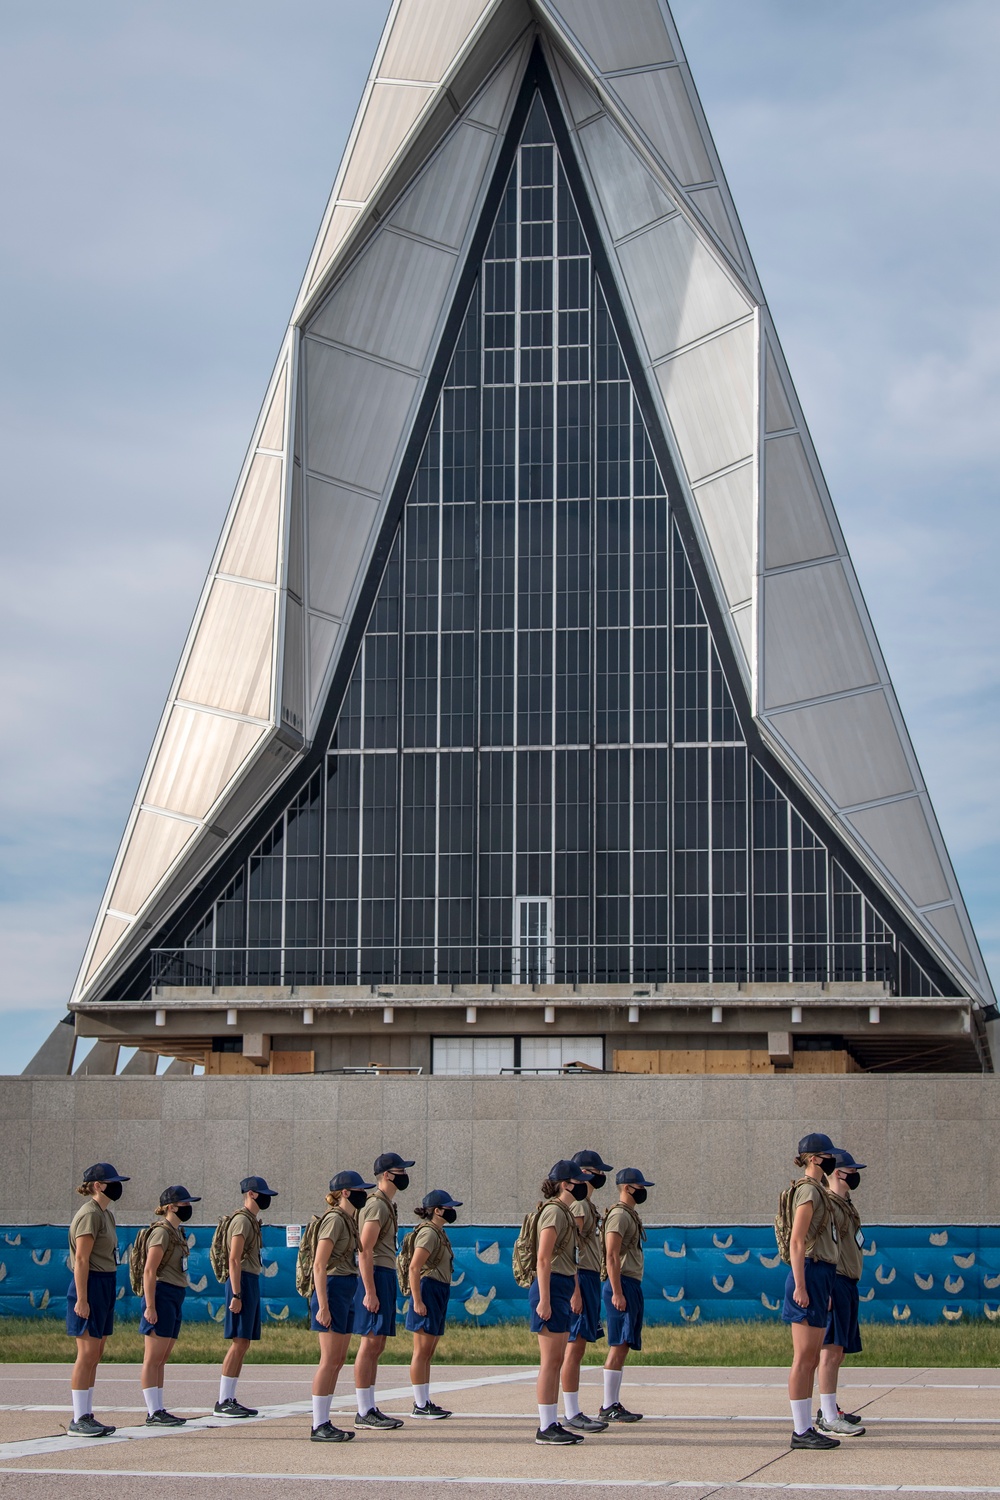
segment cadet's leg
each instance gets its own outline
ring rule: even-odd
[[[222,1371],[223,1378],[237,1379],[241,1372],[244,1360],[250,1346],[250,1339],[234,1338],[231,1342],[223,1362]]]
[[[415,1387],[429,1385],[431,1363],[440,1337],[421,1332],[415,1332],[413,1336],[413,1353],[410,1366],[410,1384]],[[426,1405],[426,1398],[416,1404]]]
[[[831,1344],[824,1344],[821,1349],[819,1360],[819,1387],[820,1401],[823,1417],[829,1422],[837,1421],[838,1411],[837,1389],[840,1369],[844,1358],[844,1350],[842,1346]]]
[[[105,1340],[86,1336],[76,1338],[77,1354],[71,1377],[71,1389],[73,1393],[74,1420],[91,1411],[91,1398],[90,1393],[95,1383],[96,1373],[103,1351]]]
[[[573,1341],[568,1341],[561,1368],[560,1381],[563,1391],[565,1414],[568,1419],[580,1413],[579,1397],[580,1371],[587,1347],[587,1342],[580,1337]]]
[[[801,1435],[812,1428],[812,1395],[815,1376],[825,1335],[825,1328],[816,1328],[803,1322],[791,1324],[793,1347],[793,1358],[789,1373],[788,1388],[794,1431]]]
[[[164,1367],[177,1340],[163,1338],[154,1334],[147,1334],[144,1339],[144,1357],[141,1376],[141,1386],[148,1414],[152,1415],[163,1408]]]
[[[347,1355],[351,1335],[331,1332],[319,1332],[320,1359],[312,1385],[313,1431],[329,1421],[330,1408],[337,1381]]]
[[[559,1379],[568,1339],[568,1333],[548,1333],[538,1332],[540,1361],[536,1387],[539,1417],[539,1429],[543,1432],[557,1422]]]
[[[363,1416],[375,1406],[374,1392],[377,1376],[379,1359],[385,1347],[386,1335],[366,1335],[361,1338],[354,1365],[354,1375],[359,1416]]]

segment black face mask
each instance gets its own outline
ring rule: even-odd
[[[595,1173],[590,1175],[590,1182],[595,1190],[603,1188],[606,1182],[606,1175],[603,1173]]]
[[[586,1183],[575,1183],[571,1185],[571,1192],[574,1199],[580,1202],[588,1196],[588,1189]]]
[[[117,1201],[121,1198],[123,1190],[123,1184],[120,1182],[113,1182],[105,1185],[103,1189],[104,1195],[111,1201]]]
[[[450,1224],[455,1223],[457,1219],[457,1210],[451,1207],[447,1207],[442,1210],[442,1215],[445,1221]]]
[[[409,1186],[410,1181],[409,1176],[406,1172],[402,1172],[393,1174],[392,1181],[395,1187],[399,1191],[405,1191]]]
[[[647,1190],[643,1187],[639,1187],[634,1190],[632,1194],[633,1202],[636,1204],[641,1204],[645,1202],[647,1197]]]
[[[859,1172],[851,1172],[844,1174],[844,1180],[850,1191],[856,1190],[859,1186],[861,1181]]]
[[[255,1195],[258,1208],[263,1211],[268,1209],[271,1205],[272,1199],[271,1195],[259,1193]]]
[[[359,1190],[349,1192],[348,1200],[357,1212],[361,1210],[367,1201],[367,1193]]]
[[[191,1219],[193,1212],[193,1206],[189,1204],[176,1207],[176,1216],[182,1221],[186,1222]]]
[[[836,1165],[836,1159],[832,1157],[824,1157],[821,1161],[820,1166],[825,1175],[829,1176],[835,1169]]]

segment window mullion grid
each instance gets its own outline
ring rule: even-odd
[[[515,307],[513,417],[515,429],[513,451],[513,503],[514,515],[512,584],[513,588],[512,697],[511,796],[511,882],[513,895],[512,930],[515,961],[519,964],[515,982],[523,982],[520,970],[519,924],[520,915],[517,903],[519,729],[518,695],[519,691],[520,547],[521,395],[522,293],[522,226],[521,151],[520,147],[515,156],[516,216],[514,278],[514,303]]]
[[[628,982],[634,982],[634,953],[635,897],[634,893],[635,831],[634,787],[636,726],[635,707],[635,563],[636,507],[635,463],[636,459],[635,431],[636,403],[630,379],[628,408],[629,476],[629,597],[628,601],[629,623],[628,682],[629,766],[629,888],[628,899],[629,925],[628,929],[629,949]]]
[[[443,597],[444,505],[444,469],[446,404],[443,393],[440,400],[441,418],[439,425],[438,489],[437,586],[436,632],[437,650],[435,736],[434,761],[435,789],[435,826],[433,917],[433,983],[438,984],[440,917],[440,861],[442,704],[443,682]]]

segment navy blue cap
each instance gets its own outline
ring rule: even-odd
[[[555,1163],[547,1175],[549,1180],[555,1182],[585,1182],[586,1178],[579,1165],[574,1161],[562,1159]]]
[[[832,1155],[836,1149],[828,1135],[818,1132],[814,1132],[805,1136],[799,1141],[797,1155]]]
[[[398,1154],[394,1152],[387,1152],[379,1156],[374,1163],[374,1172],[377,1177],[387,1172],[406,1169],[415,1165],[414,1161],[405,1160]]]
[[[867,1165],[856,1161],[850,1152],[843,1148],[833,1148],[831,1153],[835,1159],[837,1168],[844,1170],[865,1170]]]
[[[615,1181],[617,1186],[628,1185],[635,1185],[647,1187],[654,1187],[654,1183],[646,1179],[640,1169],[634,1168],[623,1168],[617,1173]]]
[[[462,1206],[462,1201],[453,1199],[447,1191],[438,1189],[427,1193],[422,1201],[422,1207],[429,1209],[452,1207],[456,1208]]]
[[[240,1190],[244,1193],[253,1192],[273,1197],[278,1195],[277,1191],[268,1186],[265,1179],[259,1176],[248,1176],[241,1181]]]
[[[116,1182],[127,1182],[131,1178],[120,1175],[110,1163],[102,1162],[94,1165],[85,1170],[82,1183],[87,1184],[99,1182],[107,1183]]]
[[[166,1188],[160,1195],[159,1202],[160,1206],[175,1204],[192,1203],[201,1201],[200,1197],[189,1193],[185,1187],[179,1185]]]
[[[592,1150],[581,1150],[574,1154],[573,1163],[589,1171],[606,1173],[613,1170],[612,1166],[604,1162],[600,1154]]]
[[[366,1182],[358,1172],[351,1170],[345,1170],[337,1174],[330,1180],[329,1189],[332,1193],[350,1190],[371,1190],[376,1184]]]

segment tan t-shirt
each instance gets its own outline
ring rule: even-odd
[[[578,1221],[578,1232],[577,1255],[579,1268],[599,1273],[601,1266],[601,1255],[599,1235],[600,1215],[590,1199],[574,1202],[571,1212]]]
[[[153,1226],[147,1242],[147,1254],[150,1249],[157,1248],[163,1250],[163,1255],[156,1269],[156,1280],[179,1287],[186,1288],[187,1245],[181,1232],[176,1230],[168,1223],[162,1220]]]
[[[836,1219],[838,1251],[837,1273],[856,1281],[860,1281],[864,1266],[862,1251],[857,1239],[861,1224],[860,1215],[849,1197],[830,1194]]]
[[[78,1210],[74,1216],[69,1229],[69,1248],[74,1259],[78,1237],[92,1236],[94,1241],[90,1258],[90,1269],[97,1272],[115,1272],[118,1264],[116,1221],[111,1209],[102,1209],[91,1197]]]
[[[829,1196],[822,1187],[811,1181],[803,1181],[795,1190],[792,1202],[792,1221],[799,1206],[809,1202],[813,1208],[813,1215],[807,1235],[806,1254],[810,1258],[836,1265],[839,1258],[838,1233],[833,1212],[825,1209],[829,1202]],[[819,1238],[814,1238],[816,1225],[825,1218]]]
[[[642,1247],[642,1237],[641,1220],[637,1225],[638,1215],[619,1202],[610,1209],[604,1222],[604,1234],[611,1232],[621,1235],[621,1275],[642,1281],[644,1269],[644,1253]]]
[[[379,1189],[375,1189],[358,1215],[359,1237],[362,1226],[370,1222],[377,1222],[379,1226],[379,1235],[374,1248],[373,1262],[375,1266],[395,1271],[396,1261],[396,1244],[398,1232],[398,1216],[394,1203]]]
[[[448,1236],[429,1223],[424,1223],[418,1228],[413,1249],[427,1251],[428,1258],[421,1270],[421,1277],[447,1284],[451,1283],[453,1267],[453,1250]]]
[[[227,1254],[230,1250],[234,1237],[242,1235],[244,1242],[240,1271],[260,1276],[263,1271],[261,1259],[262,1229],[256,1217],[244,1208],[234,1214],[228,1226],[226,1238]]]
[[[538,1239],[545,1228],[554,1228],[556,1232],[551,1269],[553,1273],[572,1277],[576,1276],[576,1227],[569,1210],[565,1205],[555,1200],[549,1200],[542,1208],[538,1221]]]
[[[357,1276],[357,1261],[358,1233],[355,1219],[341,1211],[331,1210],[324,1215],[317,1232],[317,1240],[330,1240],[331,1249],[326,1276]]]

